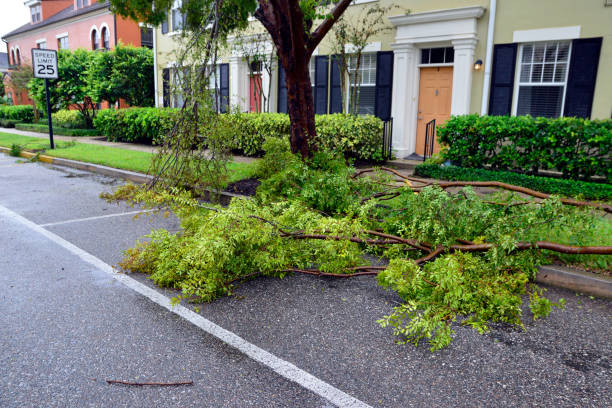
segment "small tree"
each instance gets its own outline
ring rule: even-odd
[[[33,76],[32,66],[27,64],[22,64],[9,72],[8,77],[8,83],[9,87],[13,90],[14,95],[13,98],[15,102],[17,99],[19,104],[22,101],[18,100],[18,96],[28,91],[28,85]]]
[[[53,112],[62,109],[77,108],[83,116],[87,128],[93,128],[93,119],[96,113],[96,106],[93,102],[90,96],[89,80],[89,70],[93,57],[93,52],[82,49],[73,51],[63,50],[58,51],[58,79],[49,80],[49,89],[51,108]],[[46,110],[46,102],[45,81],[42,79],[35,78],[30,81],[30,95],[36,102],[39,109]]]
[[[89,79],[91,86],[91,95],[96,102],[108,101],[114,103],[122,99],[131,106],[154,106],[154,82],[153,53],[151,49],[126,46],[119,44],[113,51],[96,53],[89,71]]]
[[[3,98],[5,96],[5,92],[4,79],[4,75],[2,75],[2,77],[0,79],[0,98]]]
[[[372,38],[392,28],[384,23],[384,17],[392,10],[399,7],[395,5],[382,6],[375,4],[364,8],[357,16],[350,16],[342,15],[333,27],[333,52],[338,55],[340,72],[342,100],[342,111],[356,115],[358,112],[361,78],[359,74],[359,69],[361,65],[363,52]],[[345,106],[347,91],[350,96],[348,110]],[[351,59],[355,59],[355,64],[351,63]],[[347,90],[347,78],[349,78],[349,82]]]

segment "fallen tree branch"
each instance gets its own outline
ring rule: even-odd
[[[105,381],[109,384],[120,384],[134,386],[171,386],[192,385],[194,381],[171,382],[167,383],[155,382],[134,382],[119,380],[107,380]]]

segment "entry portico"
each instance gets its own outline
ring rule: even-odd
[[[392,116],[394,120],[393,139],[393,150],[398,157],[405,157],[415,152],[416,145],[421,53],[421,48],[454,47],[454,63],[439,65],[452,66],[453,72],[451,106],[451,115],[469,114],[472,83],[472,72],[474,61],[474,51],[478,41],[477,32],[477,19],[484,14],[485,8],[478,6],[461,8],[433,11],[400,16],[389,17],[389,21],[396,27],[395,42],[391,45],[394,51]]]

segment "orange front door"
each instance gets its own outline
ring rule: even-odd
[[[250,76],[250,112],[262,112],[262,74],[254,74]]]
[[[453,67],[423,67],[420,71],[419,104],[418,103],[417,126],[416,153],[424,156],[426,133],[426,124],[436,118],[436,126],[444,123],[450,118],[452,89]],[[433,152],[438,153],[440,149],[439,143],[435,139],[434,144]]]

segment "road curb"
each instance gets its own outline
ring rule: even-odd
[[[568,289],[577,292],[605,298],[612,299],[612,278],[606,276],[555,265],[545,265],[540,267],[536,275],[536,282],[541,283],[548,284]]]
[[[612,278],[601,275],[560,266],[548,265],[539,267],[536,277],[536,282],[547,284],[568,289],[573,291],[597,296],[612,299]],[[151,180],[153,177],[149,175],[131,171],[113,168],[101,165],[94,164],[44,155],[39,155],[38,160],[49,164],[58,165],[123,179],[139,184],[143,184]],[[221,205],[227,205],[234,197],[247,198],[249,196],[226,192],[220,192]],[[27,152],[21,152],[20,157],[31,158],[37,155],[35,153]],[[0,146],[0,151],[7,153],[11,150]]]
[[[45,163],[73,168],[75,169],[87,171],[107,176],[119,178],[138,184],[143,184],[150,181],[154,178],[149,175],[132,171],[114,168],[102,165],[55,157],[39,154],[37,160]],[[223,205],[228,205],[232,198],[249,198],[248,196],[227,192],[218,192],[215,190],[211,190],[211,193],[216,193],[220,194],[220,203]],[[36,153],[21,151],[20,156],[24,158],[29,159],[36,156]],[[0,152],[9,153],[11,149],[4,147],[0,147]]]

